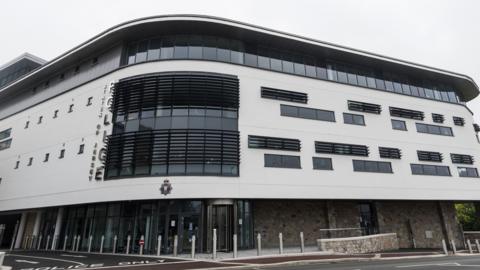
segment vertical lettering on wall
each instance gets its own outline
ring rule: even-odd
[[[89,181],[95,180],[98,181],[103,181],[104,177],[107,140],[107,136],[112,133],[112,114],[110,108],[112,101],[114,88],[116,81],[112,81],[104,87],[103,95],[101,101],[101,105],[100,110],[98,116],[98,121],[96,127],[96,133],[95,141],[92,153],[89,175]]]

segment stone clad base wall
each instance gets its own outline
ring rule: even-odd
[[[456,213],[453,203],[426,202],[428,201],[414,202],[383,201],[376,203],[379,229],[380,233],[388,233],[393,232],[397,233],[400,248],[442,248],[441,240],[446,238],[443,226],[445,226],[447,231],[449,240],[455,240],[458,248],[463,244],[462,233],[456,217]],[[446,225],[441,226],[444,218]],[[441,216],[443,212],[443,218]]]
[[[344,238],[322,239],[317,240],[317,244],[320,251],[330,251],[338,253],[356,254],[361,253],[368,253],[384,251],[398,250],[399,248],[398,239],[396,233],[390,233],[386,234],[378,234],[366,236]]]
[[[349,237],[362,235],[360,230],[340,231],[328,231],[324,229],[343,228],[360,228],[360,220],[359,201],[311,200],[253,200],[253,213],[255,240],[258,233],[262,234],[262,246],[267,248],[278,247],[278,234],[282,232],[285,246],[300,246],[299,232],[304,232],[305,245],[317,245],[317,239]],[[398,240],[398,247],[403,248],[441,248],[441,239],[455,240],[457,248],[463,247],[463,233],[457,219],[453,202],[421,201],[376,201],[372,203],[376,217],[378,233],[396,233]]]

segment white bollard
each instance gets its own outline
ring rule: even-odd
[[[81,237],[79,234],[77,237],[76,247],[75,251],[77,251],[78,253],[80,244]]]
[[[444,239],[442,239],[442,244],[443,250],[445,255],[448,255],[448,251],[446,243]]]
[[[237,242],[237,235],[235,234],[233,234],[233,257],[236,258],[238,257],[237,247],[238,249]]]
[[[5,252],[0,252],[0,269],[2,269],[2,267],[5,255]]]
[[[158,235],[157,242],[157,256],[160,256],[161,252],[161,250],[162,236],[160,235]]]
[[[139,242],[139,255],[143,255],[143,252],[144,244],[140,244]],[[141,235],[140,242],[143,243],[144,243],[145,239],[144,241],[144,235]]]
[[[129,234],[127,237],[126,255],[127,254],[129,254],[130,245],[131,237]]]
[[[178,248],[178,235],[174,235],[173,251],[173,256],[175,257],[177,256]]]
[[[115,235],[113,240],[113,244],[112,253],[115,254],[116,252],[117,243],[118,239],[117,235]]]
[[[472,246],[469,238],[467,241],[467,246],[470,254],[472,254],[473,253]]]
[[[216,259],[217,245],[217,238],[216,229],[213,229],[213,235],[212,239],[213,243],[212,248],[212,255],[214,261]]]
[[[304,245],[304,236],[303,232],[300,232],[300,252],[303,253],[304,253],[305,246]]]
[[[91,235],[89,236],[88,249],[88,253],[92,252],[91,251],[92,242],[93,240],[93,236]]]
[[[58,235],[54,235],[51,248],[52,251],[56,250],[56,248],[59,236]]]
[[[68,239],[68,235],[65,235],[63,247],[63,251],[66,251],[66,247]]]
[[[48,250],[49,245],[50,241],[50,235],[48,235],[47,238],[45,248],[45,250]]]
[[[40,250],[41,243],[42,241],[43,235],[39,235],[41,236],[37,239],[39,239],[37,243],[35,244],[37,245],[36,249],[39,250]]]
[[[194,235],[192,235],[191,242],[191,258],[194,259],[195,257],[195,246],[196,236]]]
[[[283,234],[281,233],[279,233],[279,254],[283,254]]]
[[[457,252],[454,240],[451,240],[452,250],[453,250],[453,254],[456,254]]]
[[[77,236],[73,236],[73,241],[71,251],[75,251],[76,244],[77,240]]]
[[[104,242],[105,238],[103,234],[101,237],[101,240],[99,253],[103,253]]]
[[[260,256],[261,254],[261,235],[259,232],[257,235],[257,256]]]

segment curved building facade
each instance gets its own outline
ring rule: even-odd
[[[239,248],[254,248],[254,235],[261,233],[265,246],[275,246],[279,232],[283,232],[285,245],[297,244],[299,231],[304,233],[306,244],[314,244],[317,238],[396,232],[402,247],[439,247],[442,239],[463,241],[454,208],[454,201],[478,201],[480,187],[476,161],[479,157],[478,127],[465,103],[478,96],[478,87],[472,79],[464,75],[229,20],[204,16],[174,15],[138,19],[111,28],[1,88],[0,95],[0,224],[4,224],[0,242],[4,247],[27,248],[40,245],[55,249],[86,250],[92,236],[92,250],[98,250],[104,236],[104,251],[126,252],[129,237],[129,252],[138,252],[140,238],[145,237],[145,253],[157,253],[158,237],[162,236],[161,253],[172,252],[176,237],[179,252],[188,252],[194,234],[198,251],[211,251],[213,229],[217,230],[218,250],[231,251],[233,234],[237,236]]]

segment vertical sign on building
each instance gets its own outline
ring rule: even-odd
[[[93,149],[92,154],[89,175],[89,180],[103,181],[104,177],[105,167],[106,150],[108,137],[112,132],[112,114],[110,108],[111,104],[113,100],[113,94],[114,88],[116,81],[113,81],[106,85],[105,85],[101,102],[101,104],[98,116],[98,121],[96,127],[95,135],[96,135]]]

